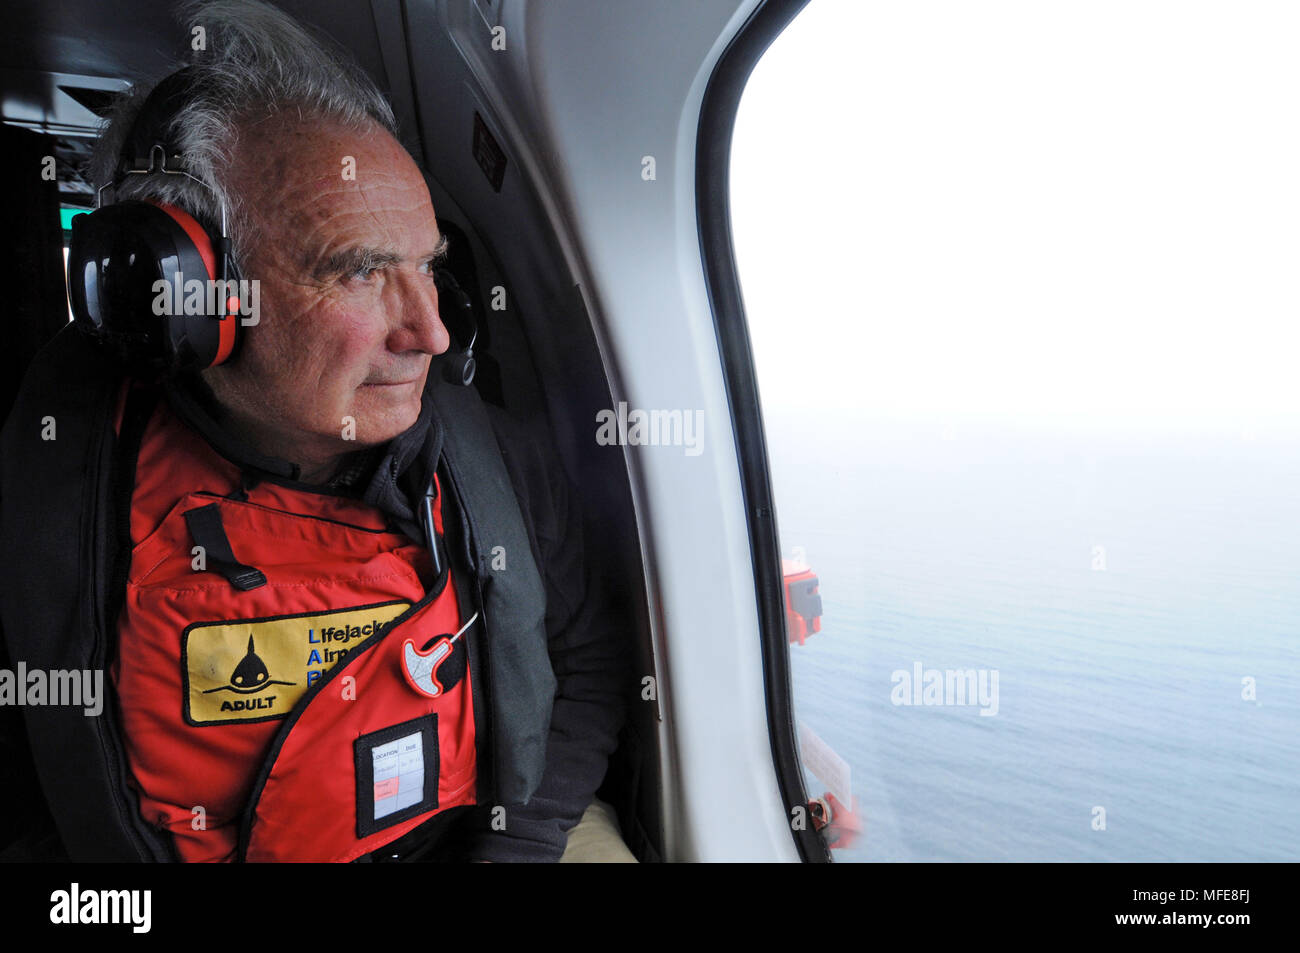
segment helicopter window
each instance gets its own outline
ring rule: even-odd
[[[1288,122],[1300,84],[1300,12],[1283,5],[1112,3],[1082,7],[999,2],[908,5],[810,3],[778,37],[751,74],[735,124],[731,165],[731,225],[759,387],[782,555],[794,699],[807,794],[866,824],[836,860],[1207,861],[1291,859],[1300,849],[1288,766],[1300,717],[1293,644],[1300,603],[1300,390],[1294,386],[1300,287],[1294,280],[1300,139]]]

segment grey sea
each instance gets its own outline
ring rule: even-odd
[[[847,761],[866,832],[854,847],[834,852],[838,861],[1295,861],[1300,857],[1300,442],[1279,432],[1059,431],[957,421],[870,421],[808,410],[766,414],[783,550],[801,547],[821,582],[823,630],[791,650],[797,717]],[[982,670],[997,674],[997,714],[981,715],[979,704],[900,705],[896,674],[919,666],[926,670]],[[809,795],[822,794],[827,785],[808,773]]]

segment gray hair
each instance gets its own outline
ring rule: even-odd
[[[203,26],[206,49],[195,53],[191,67],[194,94],[173,118],[168,132],[192,177],[162,173],[126,175],[115,191],[117,200],[149,199],[181,208],[203,221],[218,225],[222,202],[226,209],[234,258],[242,264],[252,239],[252,223],[240,196],[232,193],[227,184],[231,156],[239,144],[240,124],[253,118],[287,110],[361,131],[376,124],[396,137],[397,131],[392,108],[372,81],[344,51],[312,36],[287,14],[259,0],[192,0],[181,5],[176,16],[188,29]],[[97,143],[88,169],[96,188],[114,180],[122,146],[152,87],[140,82],[116,104]]]

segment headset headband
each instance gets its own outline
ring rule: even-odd
[[[155,149],[161,149],[164,160],[162,171],[177,172],[187,171],[182,156],[170,140],[171,124],[176,115],[190,100],[193,76],[192,67],[185,67],[163,79],[149,94],[136,117],[121,148],[116,172],[118,181],[126,173],[151,171]]]
[[[227,213],[222,197],[207,183],[192,174],[187,167],[184,156],[171,140],[174,117],[192,100],[195,74],[192,67],[187,66],[169,75],[159,82],[146,98],[135,118],[122,144],[112,179],[97,190],[96,208],[104,206],[102,193],[111,187],[115,202],[117,188],[129,174],[174,174],[186,176],[212,194],[219,207],[219,222],[210,223],[217,228],[222,242],[228,241]]]

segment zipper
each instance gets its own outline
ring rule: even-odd
[[[388,528],[378,529],[312,514],[295,512],[248,501],[245,494],[243,498],[225,495],[210,491],[195,491],[193,495],[213,498],[243,506],[251,507],[267,512],[301,519],[312,520],[377,535],[383,535],[393,532]]]

